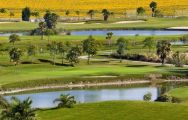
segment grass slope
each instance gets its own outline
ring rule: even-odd
[[[187,86],[185,87],[177,88],[170,91],[169,94],[173,96],[182,100],[183,100],[183,103],[187,103],[188,106],[188,87]]]
[[[38,111],[38,118],[41,120],[72,120],[76,119],[81,120],[187,120],[188,118],[188,111],[187,107],[186,107],[182,105],[166,103],[156,103],[133,101],[134,102],[126,101],[113,101],[109,102],[93,103],[76,105],[75,108],[71,109],[56,109],[50,110]]]

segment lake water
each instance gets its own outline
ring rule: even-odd
[[[73,31],[72,30],[71,35],[105,35],[109,32],[113,32],[115,34],[113,35],[120,36],[132,36],[139,35],[143,36],[142,35],[146,36],[151,35],[177,35],[188,34],[188,31],[183,31],[175,30],[171,31],[173,30],[84,30],[82,31]]]
[[[0,33],[0,36],[9,36],[13,34],[16,34],[20,36],[27,35],[29,35],[29,32],[11,32],[7,33]]]
[[[105,35],[109,32],[113,32],[115,34],[113,35],[120,36],[132,36],[139,35],[143,36],[142,35],[146,36],[151,35],[177,35],[188,34],[188,31],[172,30],[81,30],[79,31],[73,31],[72,30],[71,35],[83,35],[87,36],[92,35]],[[21,36],[25,35],[29,35],[29,32],[17,32],[19,33],[15,33],[13,34],[17,34]],[[9,36],[14,33],[0,33],[0,36]]]
[[[30,97],[33,101],[32,107],[37,108],[43,108],[54,107],[58,105],[56,104],[54,104],[53,101],[61,95],[59,94],[69,94],[73,96],[75,96],[77,102],[80,103],[101,102],[100,101],[120,100],[143,100],[143,96],[149,92],[152,94],[152,101],[156,100],[157,97],[161,95],[161,92],[165,90],[166,91],[173,88],[173,86],[169,86],[162,89],[161,87],[151,87],[148,86],[144,87],[121,88],[103,88],[93,89],[89,89],[65,90],[60,91],[44,92],[27,94],[22,94],[14,95],[15,96],[22,100],[27,99],[25,98]],[[9,100],[13,96],[11,95],[5,96],[5,98]]]

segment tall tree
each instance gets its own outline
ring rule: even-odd
[[[72,47],[68,52],[66,57],[69,62],[70,62],[73,67],[74,67],[75,62],[76,63],[79,63],[79,57],[81,54],[81,50],[77,45],[76,47]]]
[[[29,45],[29,47],[27,49],[27,54],[30,58],[31,56],[31,61],[33,64],[33,56],[37,55],[36,54],[36,47],[33,45]]]
[[[13,34],[9,36],[9,42],[13,44],[13,47],[16,41],[20,41],[20,39],[19,35],[15,34]]]
[[[107,9],[103,9],[102,12],[104,19],[104,21],[107,21],[110,15],[110,13]]]
[[[138,9],[137,7],[137,15],[143,15],[145,13],[145,9],[143,7],[139,7]]]
[[[151,51],[151,49],[154,48],[155,44],[156,46],[156,43],[153,37],[148,37],[143,41],[144,45],[143,47],[146,48],[150,49],[149,50],[150,53]]]
[[[46,23],[44,22],[40,22],[39,24],[39,28],[41,36],[41,40],[45,39],[44,38],[44,34],[46,27]]]
[[[95,13],[95,11],[94,10],[90,10],[86,13],[90,16],[91,20],[92,20]]]
[[[48,44],[50,40],[50,38],[51,35],[55,35],[55,34],[54,30],[50,29],[46,29],[45,31],[45,35],[49,36],[48,37]]]
[[[22,20],[25,21],[29,21],[30,20],[31,12],[31,11],[29,7],[25,7],[27,8],[22,9]]]
[[[120,62],[122,62],[122,56],[124,55],[126,47],[126,40],[122,37],[118,39],[116,44],[118,45],[117,54],[118,54],[120,58]]]
[[[15,16],[14,12],[10,11],[9,15],[10,19]]]
[[[10,61],[14,63],[16,66],[18,64],[22,55],[22,50],[18,48],[12,48],[9,53]]]
[[[165,59],[167,58],[171,51],[171,46],[170,42],[166,41],[160,41],[158,42],[156,48],[157,46],[157,55],[160,57],[162,65],[166,64],[165,63]]]
[[[56,27],[56,26],[59,16],[57,14],[53,13],[52,13],[49,11],[48,10],[44,16],[44,19],[48,28],[51,29],[57,28]]]
[[[177,51],[172,55],[173,63],[176,67],[183,67],[185,63],[186,57],[186,55],[184,54],[182,54],[178,51]]]
[[[67,51],[69,46],[68,46],[62,42],[60,42],[56,45],[58,46],[58,50],[61,55],[62,61],[62,66],[64,64],[65,54]]]
[[[80,11],[76,10],[78,11],[75,11],[75,12],[78,17],[78,21],[80,18]]]
[[[28,98],[25,100],[21,101],[17,98],[16,97],[12,97],[11,100],[13,102],[11,102],[9,107],[5,109],[1,112],[1,120],[36,120],[35,109],[33,109],[31,108],[32,100],[29,98]]]
[[[155,12],[157,8],[157,2],[152,1],[149,6],[150,6],[150,7],[152,11],[152,17],[156,16],[155,15]]]
[[[111,50],[112,41],[113,33],[114,32],[109,32],[105,35],[107,35],[106,38],[106,39],[108,42],[108,43],[110,50]],[[113,51],[111,51],[111,52],[112,52]]]
[[[76,105],[76,101],[74,97],[75,96],[72,96],[68,94],[61,94],[60,97],[54,100],[54,103],[58,102],[58,107],[67,108],[72,108],[75,103]]]
[[[97,51],[97,47],[98,47],[96,40],[91,36],[89,36],[88,39],[84,40],[83,43],[83,52],[87,53],[88,57],[88,59],[87,63],[90,64],[90,60],[91,56],[96,55]]]
[[[47,48],[50,52],[51,57],[52,56],[53,61],[53,65],[55,65],[56,56],[58,53],[58,46],[57,42],[53,41],[51,43],[47,45]]]

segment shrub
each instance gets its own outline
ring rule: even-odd
[[[167,94],[164,94],[160,96],[154,101],[163,102],[172,102],[172,97],[171,96]]]
[[[148,93],[143,96],[143,100],[146,101],[151,101],[152,95],[150,92]]]
[[[171,96],[167,94],[164,94],[162,95],[155,100],[156,101],[161,102],[165,102],[178,103],[182,102],[182,100],[178,98]]]

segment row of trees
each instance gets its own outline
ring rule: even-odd
[[[157,9],[157,2],[152,1],[149,6],[151,9],[152,13],[152,17],[162,17],[163,15],[160,10]],[[144,15],[146,11],[143,7],[138,7],[137,10],[137,15]]]
[[[52,57],[53,61],[53,63],[55,66],[56,56],[61,56],[62,62],[62,66],[64,63],[65,58],[73,67],[74,65],[74,64],[79,62],[79,57],[82,53],[86,53],[88,55],[88,59],[87,63],[90,64],[90,60],[91,56],[96,55],[98,48],[98,44],[96,40],[91,36],[89,36],[86,40],[82,41],[82,45],[77,45],[73,46],[68,42],[64,43],[62,42],[58,42],[52,41],[52,42],[47,44],[47,49]],[[12,49],[9,51],[10,61],[13,62],[16,66],[19,62],[22,55],[23,57],[23,50],[19,49],[21,48],[16,48],[14,45],[16,41],[20,40],[19,36],[14,34],[9,37],[9,42],[14,44],[13,45]],[[29,45],[27,49],[27,55],[30,56],[35,56],[36,52],[36,47],[33,45]]]
[[[88,58],[87,63],[90,64],[90,57],[96,55],[99,47],[99,43],[91,36],[90,35],[87,39],[81,42],[81,45],[72,45],[68,42],[65,43],[61,42],[52,41],[52,42],[47,44],[47,49],[49,52],[53,60],[53,63],[55,66],[56,62],[55,63],[56,59],[57,56],[61,56],[62,61],[62,65],[63,65],[65,60],[66,60],[73,66],[77,63],[79,62],[79,56],[83,53],[87,54]],[[164,66],[165,62],[165,59],[170,55],[171,51],[171,45],[169,41],[162,41],[156,42],[156,40],[152,37],[147,37],[143,42],[143,47],[148,49],[149,54],[153,48],[154,49],[156,45],[156,52],[160,59],[161,59],[161,62]],[[9,53],[10,57],[10,60],[15,63],[16,66],[19,62],[20,58],[23,54],[23,52],[21,49],[14,47],[15,42],[20,40],[19,36],[15,34],[14,34],[9,37],[9,42],[12,43],[13,47],[10,51]],[[129,41],[122,37],[120,37],[117,41],[116,43],[117,47],[117,51],[115,52],[119,55],[120,59],[120,62],[122,62],[122,59],[125,54],[125,51],[128,50],[130,45]],[[177,67],[183,66],[183,60],[185,59],[185,55],[183,55],[178,51],[173,54],[172,53],[173,62]],[[36,47],[33,45],[29,45],[27,49],[27,55],[31,57],[36,55]],[[108,43],[109,49],[111,49],[113,44],[112,41],[113,34],[114,33],[111,32],[107,33],[106,39]]]
[[[33,13],[29,7],[25,7],[27,8],[22,9],[22,20],[25,21],[29,21],[31,16],[35,16],[37,19],[40,15],[38,11],[33,11]],[[160,15],[162,13],[158,10],[157,9],[157,2],[152,1],[149,6],[151,9],[152,13],[152,17],[156,17]],[[114,15],[114,12],[110,12],[109,10],[105,9],[104,8],[101,12],[103,16],[104,21],[107,21],[110,15]],[[145,12],[146,11],[143,7],[139,7],[138,9],[137,7],[137,14],[139,15],[143,15]],[[95,14],[95,10],[92,10],[92,9],[87,12],[87,14],[91,17],[89,18],[93,19],[93,17]],[[6,9],[0,9],[0,13],[6,13]],[[68,9],[66,12],[65,10],[65,14],[67,17],[70,13],[70,12]],[[76,15],[78,15],[79,18],[80,15],[80,11],[75,11]],[[14,13],[13,12],[10,12],[10,16],[12,16],[13,15],[14,17]],[[125,12],[124,14],[126,15],[127,13]]]

